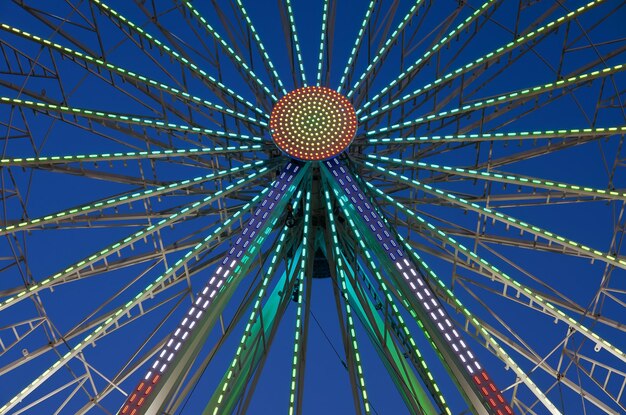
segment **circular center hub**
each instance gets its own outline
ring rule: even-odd
[[[334,90],[324,87],[311,86],[297,89],[282,97],[276,104],[271,113],[270,120],[270,127],[273,140],[280,149],[291,157],[305,161],[316,161],[325,160],[336,156],[346,149],[354,138],[357,126],[357,120],[355,111],[349,100]]]

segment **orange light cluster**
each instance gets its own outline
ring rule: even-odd
[[[345,150],[353,140],[357,127],[357,119],[355,111],[349,100],[334,90],[324,87],[311,86],[297,89],[282,97],[276,104],[271,113],[270,120],[271,133],[274,141],[279,148],[293,158],[304,161],[319,161],[329,159],[336,156]]]

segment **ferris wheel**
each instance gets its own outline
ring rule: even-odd
[[[0,414],[187,414],[266,413],[447,414],[626,414],[626,255],[622,249],[626,220],[626,174],[623,142],[626,131],[626,3],[620,0],[506,1],[502,0],[206,1],[16,0],[0,4],[0,125],[2,130],[0,236]]]

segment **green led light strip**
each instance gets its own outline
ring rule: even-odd
[[[203,199],[192,204],[161,220],[155,224],[143,228],[127,237],[117,241],[93,254],[79,261],[59,272],[37,283],[31,285],[27,288],[12,296],[0,302],[0,311],[44,289],[60,283],[64,281],[66,277],[71,276],[114,253],[115,253],[154,233],[167,226],[173,225],[178,221],[197,212],[204,207],[242,187],[247,185],[270,172],[269,168],[261,168],[258,173],[251,173],[247,178],[239,180]]]
[[[425,142],[468,142],[522,140],[525,139],[548,139],[557,138],[561,139],[587,137],[602,137],[626,133],[626,126],[619,127],[582,128],[578,129],[566,129],[535,131],[511,132],[503,132],[468,134],[438,135],[430,136],[408,137],[382,138],[367,138],[366,143],[370,145],[389,144],[415,144]],[[359,145],[356,139],[354,145]]]
[[[626,193],[621,192],[597,189],[588,187],[541,179],[527,176],[515,175],[507,173],[503,173],[453,167],[401,159],[369,154],[365,156],[369,159],[405,166],[440,172],[448,174],[461,176],[530,187],[570,193],[585,196],[591,196],[606,199],[626,200]]]
[[[406,14],[391,35],[376,54],[371,62],[360,77],[354,84],[346,96],[350,99],[358,89],[365,79],[378,63],[387,53],[398,37],[403,31],[417,12],[418,8],[423,4],[423,0],[415,0],[414,4]]]
[[[480,257],[434,226],[426,222],[409,209],[396,202],[393,198],[387,195],[368,182],[365,184],[382,197],[391,202],[410,216],[415,218],[422,223],[440,239],[443,238],[446,243],[462,252],[471,260],[481,267],[485,268],[507,286],[511,287],[519,293],[527,297],[528,299],[541,305],[543,309],[557,319],[573,327],[583,335],[604,348],[622,361],[626,362],[626,354],[619,349],[600,337],[576,320],[570,317],[541,296],[504,273],[484,259]]]
[[[8,167],[13,166],[32,166],[81,162],[118,161],[124,160],[147,159],[152,159],[176,157],[184,157],[206,155],[228,154],[236,152],[244,152],[256,150],[262,150],[263,146],[259,144],[254,145],[234,146],[207,148],[209,147],[187,149],[123,152],[92,154],[53,156],[49,156],[0,159],[0,167],[4,166]]]
[[[155,80],[125,69],[97,58],[82,53],[13,27],[6,24],[2,23],[0,29],[4,30],[24,38],[35,42],[57,51],[69,57],[80,60],[119,75],[125,79],[137,81],[165,92],[183,101],[198,104],[213,110],[227,114],[261,126],[266,127],[267,123],[230,109],[193,95]]]
[[[290,21],[291,35],[294,45],[302,82],[303,86],[307,86],[306,78],[300,46],[295,23],[295,20],[291,3],[291,0],[285,0],[289,22]]]
[[[265,161],[258,161],[253,163],[248,163],[231,169],[218,171],[219,172],[184,180],[146,190],[99,201],[91,204],[79,206],[47,215],[43,217],[33,219],[9,225],[5,227],[0,227],[0,235],[17,231],[21,231],[66,219],[91,212],[144,199],[150,197],[156,196],[187,188],[191,186],[200,184],[210,180],[255,167],[259,168],[270,164]]]
[[[322,22],[321,29],[321,35],[317,67],[317,86],[322,86],[321,84],[323,61],[325,41],[326,39],[327,23],[329,10],[329,0],[323,0]]]
[[[493,51],[455,70],[420,88],[393,101],[384,107],[386,112],[428,91],[441,84],[452,80],[484,64],[488,64],[496,60],[501,56],[513,50],[517,47],[539,36],[557,28],[561,25],[568,22],[583,13],[604,2],[606,0],[592,0],[592,1],[565,15],[520,37]],[[368,114],[373,117],[383,111],[382,108]]]
[[[348,59],[347,63],[345,67],[337,89],[340,94],[347,80],[348,75],[355,59],[363,39],[365,31],[370,20],[374,7],[376,3],[376,0],[370,0],[368,8],[364,17],[362,21],[356,38]]]
[[[288,92],[285,88],[266,50],[264,45],[255,28],[250,17],[241,0],[236,0],[237,5],[245,20],[249,28],[251,33],[257,44],[262,56],[263,61],[269,68],[270,75],[271,75],[281,91],[285,96]]]
[[[484,3],[454,29],[443,37],[433,46],[427,51],[414,63],[409,67],[388,85],[383,88],[379,93],[374,96],[359,109],[357,111],[357,115],[368,108],[370,106],[418,68],[435,54],[451,40],[472,23],[487,10],[491,6],[499,0],[488,0]]]
[[[365,243],[366,238],[361,235],[356,224],[346,208],[344,200],[335,187],[332,187],[334,194],[342,209],[347,213],[346,217],[365,257],[372,273],[374,274],[391,306],[393,315],[398,321],[406,337],[409,341],[413,355],[417,358],[420,367],[416,367],[421,378],[424,382],[440,408],[449,415],[451,412],[447,408],[447,404],[427,365],[411,335],[387,286],[385,281],[376,265],[373,261],[373,256],[368,249]],[[421,330],[435,351],[439,350],[430,335],[417,315],[415,313],[414,317]],[[436,413],[429,400],[419,402],[425,408],[430,408],[429,414]],[[421,395],[418,394],[417,399],[421,400]],[[413,309],[409,308],[410,312]]]
[[[298,380],[301,355],[303,348],[303,339],[302,335],[304,330],[303,326],[305,317],[303,311],[304,306],[305,284],[307,277],[306,271],[308,260],[310,232],[311,222],[310,224],[311,208],[311,185],[309,180],[306,184],[305,197],[303,225],[302,250],[300,261],[300,269],[297,283],[298,285],[299,300],[296,309],[296,319],[294,335],[294,345],[290,385],[289,402],[289,415],[294,415],[296,408],[297,382]]]
[[[463,198],[411,179],[398,173],[373,164],[369,162],[365,162],[364,164],[387,175],[399,180],[413,187],[462,207],[511,226],[526,232],[534,236],[542,238],[572,250],[584,257],[591,257],[616,266],[626,270],[626,260],[617,257],[591,248],[587,246],[548,231],[542,229],[538,227],[504,214],[468,201]]]
[[[212,240],[218,238],[222,232],[236,222],[238,218],[259,202],[261,198],[270,190],[266,187],[262,192],[253,198],[251,202],[247,203],[219,226],[213,232],[176,262],[139,293],[131,300],[110,314],[110,317],[64,355],[57,360],[54,364],[40,375],[32,382],[16,395],[7,403],[0,408],[0,413],[5,413],[20,402],[31,393],[48,378],[56,372],[73,358],[81,353],[85,347],[92,343],[99,337],[101,332],[114,324],[134,307],[141,303],[145,299],[150,296],[153,290],[170,278],[175,278],[177,272],[186,265],[188,261],[202,252]]]
[[[184,125],[175,124],[155,119],[144,118],[95,110],[76,108],[65,106],[6,97],[0,97],[0,104],[6,104],[29,108],[42,112],[52,112],[70,114],[76,116],[80,116],[91,119],[103,120],[141,126],[163,130],[202,134],[208,136],[214,136],[245,141],[254,141],[259,142],[264,140],[263,138],[234,133],[231,133]]]
[[[188,0],[184,0],[184,4],[191,12],[202,24],[205,30],[210,34],[213,39],[219,43],[222,48],[235,64],[243,68],[247,75],[256,82],[259,87],[271,98],[275,103],[278,99],[273,93],[254,72],[250,67],[227,43],[215,30],[210,24]]]
[[[371,410],[365,382],[364,374],[356,336],[355,327],[352,314],[352,310],[348,301],[345,299],[344,304],[346,315],[347,327],[347,331],[352,349],[354,354],[354,362],[358,379],[358,385],[365,413],[367,415],[371,414]],[[348,289],[346,283],[346,278],[341,251],[336,227],[329,192],[326,185],[324,190],[327,218],[330,224],[331,236],[331,242],[335,259],[337,270],[342,292],[346,293]]]
[[[589,81],[616,73],[626,69],[626,65],[619,64],[614,66],[571,77],[557,81],[521,90],[465,105],[464,106],[418,118],[414,120],[398,123],[372,131],[368,131],[366,135],[375,135],[418,125],[425,122],[429,122],[455,115],[468,113],[507,102],[534,96],[575,84]],[[359,121],[362,122],[375,116],[373,111],[372,113],[361,118]]]
[[[200,79],[210,84],[245,105],[250,109],[268,119],[269,115],[255,105],[244,98],[210,75],[193,63],[145,31],[140,27],[100,0],[91,0],[102,12],[113,19],[115,19],[127,26],[133,32],[137,33],[164,53],[185,66]]]

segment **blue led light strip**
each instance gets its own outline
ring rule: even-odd
[[[202,291],[198,294],[194,303],[160,352],[143,379],[129,396],[119,413],[125,415],[137,415],[142,413],[142,407],[145,403],[168,368],[170,363],[185,343],[209,307],[214,301],[218,293],[229,277],[235,273],[243,258],[259,236],[261,231],[266,225],[273,210],[278,206],[285,195],[295,189],[296,176],[299,180],[303,176],[296,174],[303,168],[300,164],[290,161],[272,185],[269,191],[244,226],[232,247],[227,252],[218,264],[218,268],[214,272]]]
[[[469,347],[454,326],[448,314],[424,278],[419,274],[418,269],[395,238],[362,191],[346,167],[336,158],[324,162],[331,176],[339,185],[359,216],[377,239],[380,245],[394,264],[397,271],[408,285],[422,310],[422,314],[430,320],[432,326],[436,328],[453,356],[473,381],[474,392],[480,397],[484,405],[496,415],[512,415],[513,411]]]

